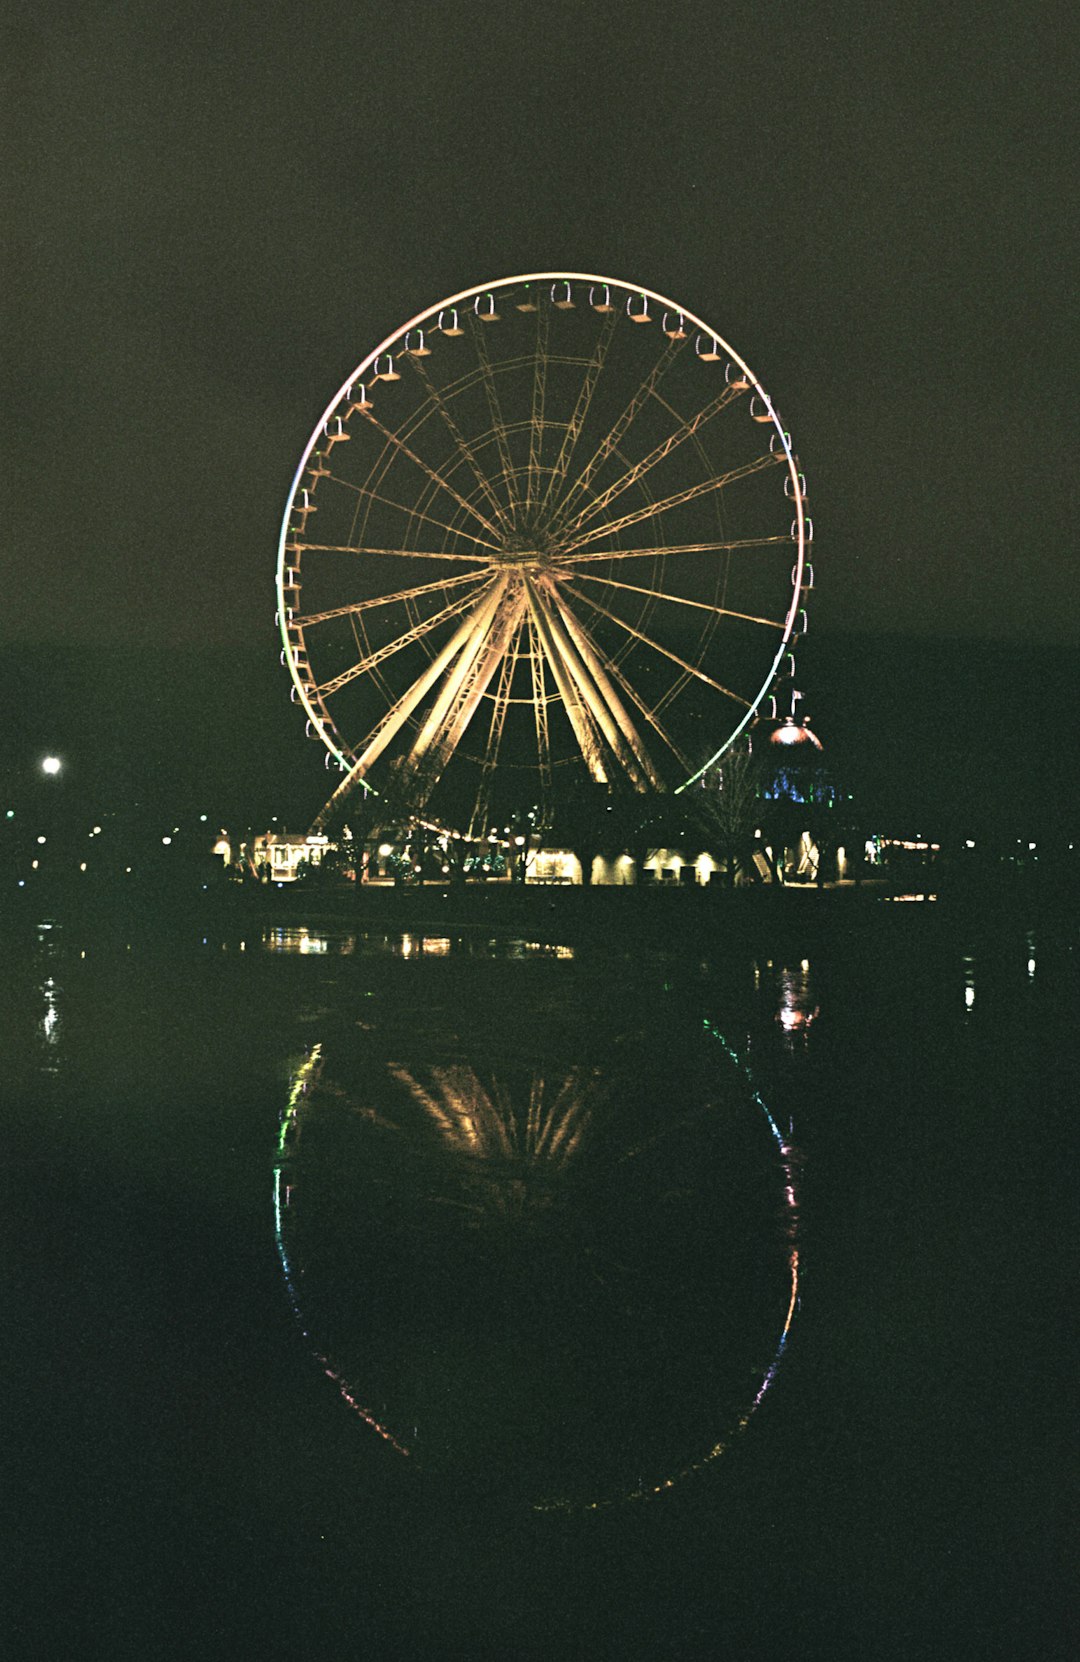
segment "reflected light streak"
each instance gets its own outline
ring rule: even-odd
[[[56,1044],[58,1037],[57,1029],[59,1021],[59,1014],[56,997],[56,985],[53,977],[48,977],[43,984],[42,990],[46,1006],[45,1013],[42,1019],[42,1027],[47,1043]]]
[[[389,943],[391,951],[405,959],[419,955],[441,957],[449,955],[452,945],[451,938],[446,936],[424,936],[406,933],[396,942]]]
[[[311,931],[305,926],[280,926],[264,931],[262,937],[263,950],[308,955],[325,955],[331,953],[339,955],[350,955],[355,951],[356,938],[354,933],[320,932]],[[240,950],[245,949],[242,942]]]
[[[43,1064],[45,1073],[56,1074],[59,1070],[59,1048],[63,1030],[63,1024],[59,1006],[60,988],[50,974],[43,979],[40,990],[44,1005],[44,1010],[40,1020],[40,1031],[47,1059]],[[50,954],[53,946],[46,944],[39,931],[39,944]]]
[[[779,981],[779,995],[780,1003],[776,1018],[787,1035],[806,1032],[820,1014],[819,1006],[812,1002],[810,991],[809,962],[803,959],[797,972],[786,968],[781,971]]]
[[[291,1187],[285,1180],[284,1163],[299,1133],[298,1115],[304,1098],[320,1075],[322,1064],[322,1045],[316,1043],[296,1072],[279,1128],[278,1159],[274,1172],[275,1239],[292,1311],[300,1330],[325,1374],[336,1386],[343,1401],[398,1453],[408,1457],[411,1453],[375,1415],[356,1398],[347,1382],[318,1348],[305,1325],[295,1286],[293,1270],[284,1240],[283,1213],[291,1198]]]

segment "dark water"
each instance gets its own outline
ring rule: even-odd
[[[1030,1657],[1062,1654],[1070,1151],[1077,1074],[1075,933],[1059,920],[950,920],[928,907],[891,907],[842,928],[807,922],[763,942],[662,952],[612,944],[569,948],[466,931],[378,935],[292,923],[129,931],[46,918],[8,938],[3,963],[5,1305],[10,1386],[5,1416],[6,1653],[21,1656],[727,1657]]]

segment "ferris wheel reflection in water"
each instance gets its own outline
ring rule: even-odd
[[[795,1154],[737,1053],[714,1024],[705,1023],[702,1047],[722,1087],[707,1100],[646,1102],[626,1069],[556,1063],[477,1065],[460,1055],[419,1063],[380,1056],[359,1069],[330,1044],[316,1043],[296,1066],[281,1128],[274,1183],[277,1244],[290,1303],[315,1356],[350,1408],[393,1449],[446,1481],[492,1483],[537,1509],[589,1509],[658,1494],[713,1464],[747,1425],[773,1383],[799,1300]]]

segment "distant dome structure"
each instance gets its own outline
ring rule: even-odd
[[[793,718],[787,718],[770,734],[770,741],[772,745],[794,748],[808,746],[820,752],[824,748],[820,740],[807,724],[797,723]]]

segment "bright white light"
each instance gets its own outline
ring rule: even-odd
[[[388,843],[381,843],[378,848],[378,854],[380,858],[387,858],[393,853],[393,847]]]
[[[40,845],[44,845],[47,840],[45,835],[39,835],[37,838],[37,843]]]
[[[969,985],[965,989],[965,1006],[970,1009],[973,1005],[975,1000],[975,988]]]
[[[161,840],[163,845],[167,846],[171,844],[172,840],[171,836],[165,835],[167,836],[163,836]]]
[[[61,771],[62,763],[58,757],[50,755],[42,759],[41,766],[42,771],[49,775],[56,775]]]
[[[976,846],[974,840],[968,839],[965,842],[965,847],[968,849],[972,849]]]
[[[1029,841],[1028,846],[1028,851],[1033,851],[1036,849],[1037,845],[1034,841]]]

